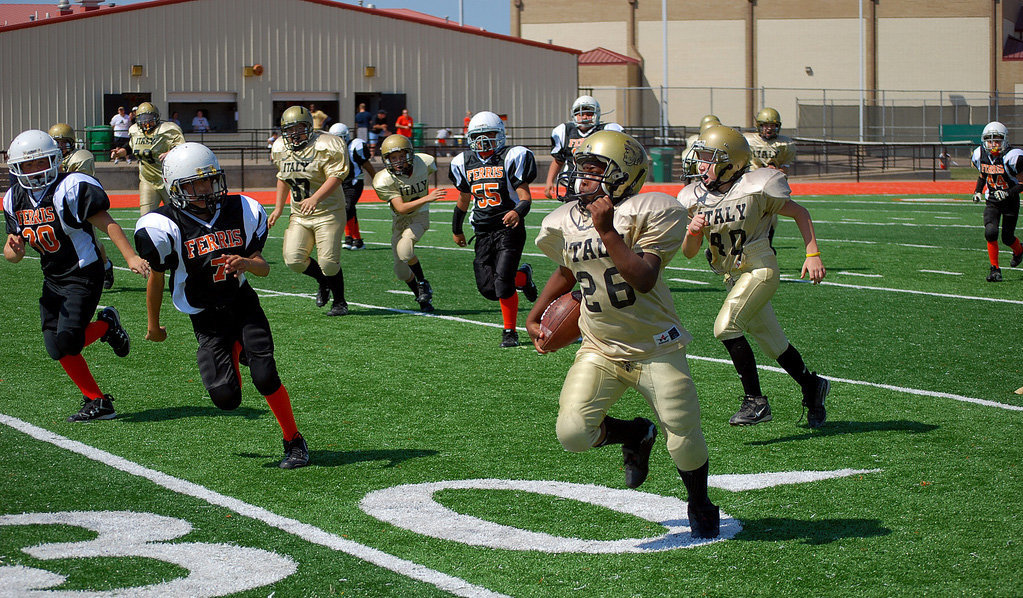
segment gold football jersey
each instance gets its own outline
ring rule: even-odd
[[[95,176],[95,160],[92,153],[83,149],[79,149],[69,154],[62,162],[60,167],[63,172],[78,172],[92,176]]]
[[[413,160],[413,168],[411,174],[407,177],[393,174],[385,168],[377,172],[373,179],[373,186],[379,198],[390,206],[392,200],[399,197],[405,202],[414,200],[428,195],[429,176],[437,171],[435,158],[429,154],[415,153]],[[417,211],[429,211],[429,204],[420,207]]]
[[[743,134],[750,146],[752,155],[751,160],[751,170],[770,166],[781,168],[786,168],[792,165],[796,156],[795,145],[791,138],[780,135],[771,140],[766,140],[757,132]]]
[[[693,183],[680,190],[678,200],[691,217],[703,212],[708,222],[702,232],[709,240],[709,259],[712,269],[719,274],[727,274],[771,265],[764,260],[766,256],[774,257],[774,251],[770,244],[770,235],[777,213],[790,198],[791,192],[786,175],[779,170],[766,168],[746,173],[725,194],[709,191],[702,182]]]
[[[287,183],[291,189],[290,193],[292,202],[301,201],[310,196],[325,183],[327,178],[336,177],[342,180],[346,179],[351,168],[347,147],[341,138],[322,131],[312,131],[306,145],[297,151],[288,148],[283,137],[276,140],[271,149],[272,159],[278,169],[277,178]],[[336,210],[345,210],[343,185],[338,185],[337,189],[327,197],[322,199],[311,214],[302,217],[314,218]]]
[[[616,206],[612,223],[627,245],[636,251],[655,254],[661,258],[661,270],[654,288],[647,293],[636,292],[620,275],[593,226],[591,218],[573,202],[562,205],[544,218],[536,242],[537,247],[558,264],[570,268],[578,281],[584,299],[579,321],[585,347],[594,348],[609,358],[632,361],[650,359],[680,348],[693,339],[683,327],[675,310],[674,302],[663,278],[663,271],[681,246],[687,223],[685,211],[670,195],[659,193],[642,193],[626,199]]]
[[[164,187],[162,176],[162,162],[159,157],[185,141],[182,131],[178,125],[165,121],[160,123],[152,135],[145,135],[137,124],[133,124],[129,130],[131,149],[139,164],[139,170],[140,178],[145,180],[158,190]]]

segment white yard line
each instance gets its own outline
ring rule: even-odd
[[[143,478],[174,492],[199,499],[213,505],[229,509],[239,514],[261,522],[312,543],[345,553],[375,565],[416,580],[427,583],[457,596],[473,597],[478,596],[501,597],[506,596],[461,579],[358,543],[294,519],[278,515],[268,510],[216,492],[198,484],[154,470],[108,452],[59,435],[11,416],[0,413],[0,422],[27,435],[132,475]]]
[[[863,273],[844,271],[838,271],[836,274],[852,276],[861,277],[877,278],[881,278],[884,276],[880,274]]]
[[[922,269],[918,272],[939,274],[961,276],[965,273],[959,272],[944,271],[938,270],[932,270]]]
[[[818,283],[822,286],[833,286],[845,288],[912,294],[928,296],[968,300],[982,301],[1023,305],[1023,301],[1017,300],[952,294],[883,287],[878,287],[863,285],[856,285],[845,283],[825,282]],[[811,281],[793,278],[788,275],[781,275],[781,281],[791,283],[808,283]]]
[[[669,281],[701,285],[706,285],[710,284],[709,282],[678,278],[670,278]]]

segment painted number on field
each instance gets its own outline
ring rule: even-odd
[[[298,565],[289,557],[259,549],[231,545],[189,542],[172,544],[168,541],[184,536],[192,530],[192,525],[185,520],[148,513],[124,511],[103,511],[81,512],[36,513],[0,516],[0,526],[43,525],[66,525],[84,528],[98,533],[97,537],[88,541],[44,544],[22,549],[31,556],[43,560],[75,558],[144,557],[175,564],[189,571],[186,577],[147,586],[88,592],[46,590],[66,582],[66,577],[46,570],[21,566],[0,566],[0,596],[20,595],[31,596],[73,596],[77,598],[111,597],[128,595],[141,598],[171,596],[212,597],[235,593],[274,583],[294,573]]]

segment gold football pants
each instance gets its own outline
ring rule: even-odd
[[[144,179],[140,179],[139,189],[140,197],[140,215],[144,215],[154,210],[159,207],[161,203],[169,204],[169,195],[163,186],[156,186]]]
[[[325,276],[333,276],[340,271],[340,255],[344,229],[344,207],[337,210],[333,210],[317,216],[307,217],[292,211],[288,227],[284,233],[283,250],[283,258],[288,268],[299,273],[304,272],[309,265],[310,255],[315,246],[317,253],[317,261]]]
[[[406,215],[394,214],[391,243],[395,277],[402,281],[410,281],[414,275],[408,265],[415,257],[415,244],[425,233],[429,228],[429,211],[422,210]]]
[[[634,388],[646,399],[667,438],[667,447],[674,464],[683,471],[691,471],[703,465],[708,460],[708,451],[701,427],[698,398],[683,348],[646,361],[630,362],[610,360],[598,352],[582,349],[578,351],[564,383],[559,400],[559,410],[556,427],[558,438],[565,450],[572,452],[583,452],[594,446],[600,434],[600,426],[607,413],[628,388]]]
[[[748,332],[754,338],[765,354],[772,359],[776,359],[788,348],[789,342],[776,317],[770,301],[780,285],[779,272],[775,262],[775,267],[761,267],[744,272],[737,278],[730,278],[725,282],[729,290],[723,305],[719,312],[714,325],[714,336],[721,341],[737,338]]]

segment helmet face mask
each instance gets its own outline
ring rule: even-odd
[[[64,123],[58,123],[51,126],[47,132],[57,143],[62,152],[62,156],[66,158],[70,154],[76,149],[77,141],[75,138],[74,131],[70,126]]]
[[[159,112],[154,105],[148,102],[144,102],[138,106],[136,113],[136,123],[145,135],[150,135],[155,132],[160,123],[160,117]]]
[[[387,170],[393,175],[407,176],[411,174],[413,167],[413,160],[414,156],[413,147],[409,138],[399,134],[394,134],[389,136],[382,142],[380,147],[381,157]]]
[[[314,129],[312,116],[307,108],[300,106],[292,106],[285,110],[281,117],[280,126],[282,136],[289,150],[299,150],[307,145]]]
[[[57,142],[47,133],[39,130],[29,130],[20,134],[12,141],[8,154],[8,162],[10,171],[16,178],[20,186],[31,191],[38,191],[44,189],[56,180],[63,155]]]
[[[600,124],[601,111],[599,102],[591,96],[581,96],[573,102],[570,115],[572,120],[578,127],[581,131],[585,132]]]
[[[504,122],[494,112],[484,111],[478,113],[471,118],[466,133],[470,149],[482,160],[486,160],[505,146],[506,138]]]
[[[201,144],[189,142],[175,147],[167,156],[164,162],[163,176],[171,205],[177,209],[194,213],[211,212],[217,209],[228,193],[226,176],[213,152]]]
[[[1004,152],[1008,147],[1008,129],[1001,123],[997,121],[993,121],[985,126],[982,133],[982,147],[991,155],[997,156]]]
[[[641,144],[632,137],[618,131],[599,131],[590,137],[575,151],[573,167],[558,177],[558,199],[562,201],[577,201],[579,207],[585,211],[586,206],[605,195],[616,205],[639,191],[645,181],[647,173],[647,155]]]
[[[768,140],[776,138],[781,127],[781,117],[777,110],[773,108],[765,107],[756,114],[755,121],[758,132],[764,139]]]
[[[729,127],[718,125],[710,127],[701,134],[683,160],[683,170],[689,177],[701,179],[708,189],[714,191],[737,180],[748,168],[752,156],[748,143],[741,133]]]

